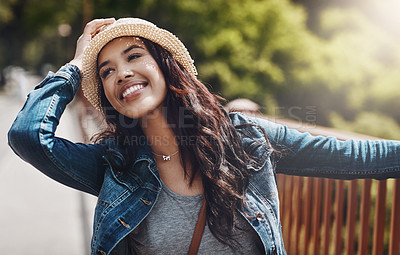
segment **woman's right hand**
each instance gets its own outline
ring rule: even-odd
[[[103,27],[113,23],[115,22],[115,18],[108,18],[106,19],[96,19],[91,21],[87,23],[82,34],[77,41],[77,44],[74,59],[70,61],[70,64],[76,65],[82,72],[82,64],[83,54],[90,41],[96,34],[100,32]]]

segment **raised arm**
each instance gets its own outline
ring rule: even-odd
[[[84,49],[94,33],[105,24],[112,22],[112,20],[96,20],[89,23],[86,27],[83,34],[78,41],[77,48],[74,60],[62,67],[58,72],[49,74],[33,91],[29,93],[27,101],[19,113],[8,134],[9,144],[16,154],[48,176],[57,181],[73,188],[96,195],[98,194],[103,180],[104,173],[104,169],[102,157],[108,147],[104,144],[91,144],[73,143],[62,138],[55,137],[55,132],[61,116],[64,111],[66,106],[73,98],[79,87],[81,80],[81,74],[79,68]]]

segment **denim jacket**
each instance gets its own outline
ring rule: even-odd
[[[80,84],[81,76],[78,67],[68,64],[55,73],[51,73],[28,95],[28,99],[17,117],[8,134],[9,144],[17,155],[53,179],[70,187],[98,196],[95,214],[91,247],[92,254],[109,254],[117,244],[142,222],[151,211],[161,189],[160,177],[150,147],[144,145],[137,148],[134,163],[127,171],[120,171],[118,166],[127,156],[117,143],[108,141],[97,144],[74,143],[55,136],[55,131],[61,116],[66,106],[73,98]],[[235,112],[229,115],[233,124],[237,129],[245,150],[251,157],[248,166],[253,172],[246,194],[246,207],[236,209],[251,225],[258,234],[264,246],[265,254],[285,254],[279,215],[279,201],[275,173],[320,177],[349,179],[358,178],[372,178],[381,179],[395,177],[400,177],[400,141],[339,141],[332,137],[315,137],[263,119],[250,117]],[[273,148],[277,149],[284,155],[278,160],[273,155]],[[113,151],[113,157],[107,157],[109,151]]]

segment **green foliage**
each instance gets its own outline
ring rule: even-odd
[[[362,112],[357,116],[353,122],[349,122],[345,120],[339,115],[336,113],[332,113],[331,116],[332,125],[333,127],[365,134],[377,137],[388,139],[399,140],[400,138],[400,127],[394,119],[384,115],[382,113],[366,112]]]
[[[212,85],[213,90],[220,93],[229,99],[240,97],[250,98],[264,106],[268,106],[267,111],[271,112],[277,106],[272,95],[276,95],[281,88],[290,86],[293,73],[306,70],[312,63],[315,57],[315,51],[320,48],[320,40],[308,30],[305,23],[307,16],[303,8],[292,4],[288,1],[278,0],[263,1],[255,0],[242,1],[238,0],[225,1],[221,0],[187,1],[153,1],[154,5],[143,7],[145,16],[157,24],[174,32],[184,41],[194,58],[199,71],[199,78]],[[160,9],[175,14],[166,18]]]
[[[310,107],[317,109],[317,124],[328,125],[341,123],[347,128],[355,128],[356,124],[349,125],[365,112],[381,113],[400,123],[399,82],[400,51],[398,39],[370,19],[365,9],[355,8],[353,4],[338,0],[332,2],[308,1],[297,1],[306,3],[307,9],[288,0],[229,0],[135,0],[131,1],[117,0],[51,0],[47,1],[31,0],[3,0],[0,4],[0,52],[3,56],[0,60],[0,69],[10,64],[19,65],[32,70],[39,70],[43,64],[49,63],[57,67],[73,58],[75,43],[81,32],[83,21],[93,18],[134,16],[147,19],[177,35],[186,45],[194,59],[199,72],[199,78],[211,87],[213,91],[229,99],[240,97],[249,98],[262,105],[266,113],[276,113],[289,118],[291,113],[276,109],[306,109]],[[72,33],[63,37],[58,30],[61,24],[71,25]],[[332,112],[339,114],[343,121],[334,118]],[[295,117],[307,120],[305,113]],[[376,4],[378,0],[368,0],[369,4]],[[313,15],[309,20],[307,10]],[[319,21],[310,25],[310,21]]]
[[[316,53],[311,65],[299,72],[294,73],[292,87],[283,92],[279,96],[281,105],[293,104],[299,106],[314,105],[318,110],[318,124],[331,125],[335,120],[330,121],[331,112],[336,112],[349,122],[356,121],[357,116],[366,111],[371,112],[379,112],[395,120],[394,125],[400,121],[399,103],[400,90],[398,84],[400,80],[400,74],[398,70],[400,66],[400,49],[397,39],[369,20],[358,9],[328,8],[321,13],[319,28],[319,36],[324,40],[320,44],[320,48]],[[361,132],[359,128],[352,131]],[[336,123],[335,127],[342,128]]]
[[[76,34],[80,34],[81,4],[81,0],[65,0],[61,1],[53,0],[46,1],[32,0],[10,0],[0,3],[0,18],[2,22],[0,26],[0,52],[4,53],[0,61],[0,67],[1,69],[8,65],[19,65],[29,69],[34,69],[39,70],[42,64],[49,63],[60,66],[66,62],[72,55],[77,36],[64,38],[59,35],[58,30],[59,25],[64,24],[69,24],[74,27],[80,27],[76,30]],[[8,14],[3,16],[2,12],[7,12]]]
[[[17,1],[15,0],[2,0],[0,3],[0,24],[8,22],[13,19],[13,14],[11,6]]]

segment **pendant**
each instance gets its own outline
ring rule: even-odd
[[[171,156],[169,155],[167,156],[163,155],[163,160],[166,161],[171,159]]]

